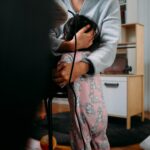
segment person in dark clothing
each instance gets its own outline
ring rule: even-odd
[[[54,14],[56,13],[55,8],[52,2],[48,0],[44,1],[36,0],[2,0],[0,3],[0,8],[1,26],[0,31],[2,39],[0,46],[0,112],[0,117],[1,121],[0,126],[0,134],[1,138],[0,143],[0,149],[11,150],[24,150],[26,143],[26,141],[30,134],[32,121],[35,114],[37,108],[41,100],[48,97],[50,89],[49,89],[51,82],[51,69],[53,62],[53,58],[50,52],[50,45],[49,41],[48,32],[51,26],[55,26],[55,19]]]

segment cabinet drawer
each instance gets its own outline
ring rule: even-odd
[[[109,115],[118,116],[126,117],[127,115],[127,78],[125,77],[102,77],[102,84],[103,96],[106,106],[107,110]]]

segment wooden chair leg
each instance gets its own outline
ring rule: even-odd
[[[49,99],[44,100],[45,102],[45,107],[47,116],[48,126],[48,142],[49,140],[48,144],[49,142],[48,146],[49,144],[49,149],[47,150],[52,150],[53,148],[53,140],[52,136],[53,138],[52,134],[53,130],[52,115],[52,97],[47,98]]]
[[[127,118],[127,129],[130,129],[131,127],[131,117],[129,115]]]

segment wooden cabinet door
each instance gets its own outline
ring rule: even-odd
[[[103,96],[108,113],[108,115],[114,116],[118,116],[125,117],[127,116],[127,78],[125,77],[102,77],[102,82]]]

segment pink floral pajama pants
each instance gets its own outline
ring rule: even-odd
[[[68,88],[68,97],[70,106],[72,123],[71,121],[72,128],[71,133],[71,141],[72,149],[75,150],[109,150],[110,148],[108,140],[106,135],[107,121],[107,113],[105,105],[103,101],[101,85],[100,73],[96,75],[88,75],[82,76],[76,80],[73,84],[73,87],[77,98],[76,101],[74,96],[72,90]],[[72,62],[74,53],[67,53],[62,55],[60,62],[65,62],[70,63]],[[76,62],[88,56],[90,52],[80,52],[78,51],[76,55]],[[76,115],[75,110],[75,108],[77,113]]]

